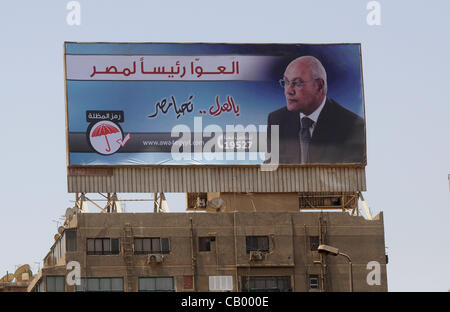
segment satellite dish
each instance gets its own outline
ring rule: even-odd
[[[65,229],[65,227],[64,226],[60,226],[59,228],[58,226],[58,232],[61,236],[62,235]]]
[[[24,279],[25,276],[23,275],[27,274],[28,276],[28,277],[33,274],[32,273],[28,264],[26,264],[21,266],[15,271],[14,275],[16,283],[17,282],[21,282],[25,280],[28,280],[28,278],[26,278]]]
[[[215,210],[216,211],[220,211],[220,210],[224,205],[225,203],[221,198],[217,197],[218,198],[214,198],[208,202],[207,207],[209,209]]]
[[[10,273],[4,276],[0,279],[0,282],[5,283],[11,283],[14,279],[14,274]]]

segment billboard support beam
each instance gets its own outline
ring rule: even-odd
[[[75,207],[79,209],[78,210],[84,213],[87,213],[88,211],[87,201],[86,200],[85,193],[81,192],[83,193],[76,193],[75,196]]]
[[[164,193],[154,193],[154,199],[127,199],[119,200],[117,193],[106,193],[108,194],[97,193],[105,199],[91,199],[86,196],[86,193],[82,192],[83,193],[75,193],[75,208],[82,213],[86,213],[89,212],[88,206],[88,202],[100,209],[102,213],[119,213],[123,212],[120,205],[121,200],[122,202],[130,201],[154,201],[154,213],[169,212],[167,201]],[[103,207],[97,202],[106,201],[106,205]]]
[[[106,196],[100,193],[99,194],[105,198],[107,202],[104,208],[97,203],[86,196],[84,192],[80,193],[75,193],[75,207],[84,214],[89,212],[88,206],[88,202],[91,203],[102,211],[102,213],[114,213],[121,212],[120,204],[116,193],[112,194],[108,192]]]
[[[359,216],[358,199],[359,197],[358,193],[350,194],[339,194],[333,193],[323,194],[303,193],[299,193],[299,200],[300,204],[299,211],[306,210],[342,210],[342,212],[349,212],[353,216]]]
[[[161,193],[154,193],[154,213],[167,212],[169,212],[168,205],[165,196],[163,192],[159,192]]]

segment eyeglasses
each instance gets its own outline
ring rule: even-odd
[[[313,80],[302,82],[304,81],[296,81],[290,82],[286,80],[282,79],[280,79],[279,82],[282,88],[288,88],[290,85],[292,88],[296,88],[300,89],[304,84],[317,80],[315,79],[311,79]]]

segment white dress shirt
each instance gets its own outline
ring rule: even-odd
[[[314,112],[309,115],[306,115],[302,113],[300,113],[300,124],[303,117],[307,117],[313,121],[313,123],[309,130],[310,130],[310,134],[312,138],[313,134],[313,133],[319,116],[324,106],[326,101],[326,97],[325,96],[321,104]]]

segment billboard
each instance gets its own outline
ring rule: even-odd
[[[65,42],[65,60],[68,166],[113,165],[249,165],[272,164],[366,164],[365,121],[360,44],[244,44],[178,43],[79,43]]]

